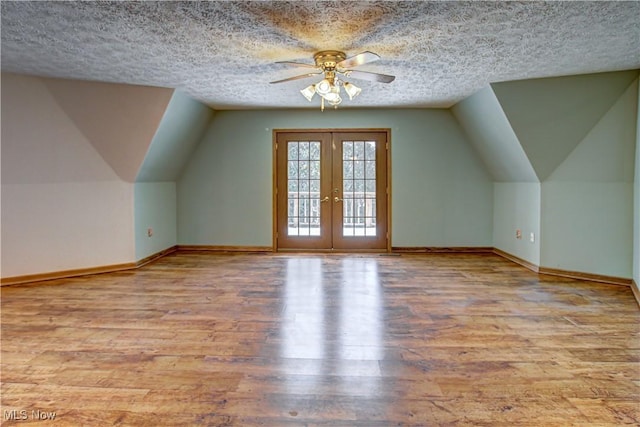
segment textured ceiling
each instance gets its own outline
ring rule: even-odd
[[[318,50],[334,49],[346,51],[348,57],[369,49],[383,58],[357,69],[396,75],[395,82],[388,84],[351,80],[364,90],[354,101],[346,100],[340,107],[449,107],[492,82],[640,68],[640,2],[322,2],[318,1],[130,2],[1,2],[1,70],[36,75],[177,88],[217,109],[319,107],[317,98],[311,104],[297,91],[316,81],[308,78],[271,86],[268,82],[301,74],[307,70],[274,63],[281,60],[313,63],[312,56]]]

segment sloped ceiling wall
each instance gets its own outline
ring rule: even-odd
[[[101,182],[118,180],[118,177],[110,166],[87,140],[56,102],[41,78],[31,77],[2,72],[2,159],[1,178],[2,184],[44,184],[78,182]],[[82,159],[73,164],[73,159]]]
[[[629,71],[605,73],[495,83],[491,86],[517,137],[540,181],[545,181],[567,157],[618,99],[638,75],[637,69]]]
[[[628,88],[638,76],[638,70],[495,83],[490,85],[452,107],[452,111],[483,160],[496,182],[543,182],[554,172]]]
[[[632,82],[607,112],[598,120],[596,124],[585,136],[576,147],[549,176],[548,181],[613,182],[633,182],[634,176],[634,144],[636,136],[637,86],[637,80]]]
[[[59,105],[93,146],[123,181],[133,183],[135,180],[148,149],[173,93],[173,89],[96,82],[43,78],[44,83]]]
[[[638,70],[628,71],[495,83],[454,106],[452,110],[496,182],[543,182],[560,165],[638,75]],[[58,103],[120,178],[127,182],[175,181],[213,116],[213,110],[173,89],[94,82],[45,78],[44,82]]]
[[[136,179],[137,182],[173,182],[177,180],[179,175],[195,147],[201,139],[214,115],[214,111],[208,107],[176,89],[171,99],[148,149],[142,165]]]
[[[465,131],[470,141],[484,162],[496,182],[539,182],[536,174],[491,87],[487,87],[452,107],[453,113]]]

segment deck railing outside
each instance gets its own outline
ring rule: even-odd
[[[376,209],[375,192],[349,192],[341,202],[343,207],[343,236],[376,236]],[[309,235],[313,236],[320,235],[320,211],[321,201],[319,192],[290,192],[288,196],[288,228],[289,235]]]

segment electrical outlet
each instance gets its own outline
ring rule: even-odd
[[[516,239],[521,239],[522,237],[522,231],[519,229],[517,229],[516,232]]]
[[[148,237],[152,237],[153,235],[153,228],[149,227],[147,230],[147,233]]]
[[[533,243],[535,242],[535,233],[531,232],[530,235],[530,242]]]

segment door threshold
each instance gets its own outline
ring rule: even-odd
[[[385,249],[312,249],[280,248],[276,248],[276,252],[281,253],[285,252],[290,253],[323,253],[321,254],[333,253],[337,254],[344,253],[364,253],[387,254],[391,253]]]

